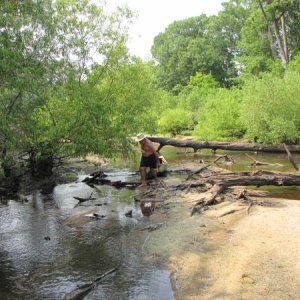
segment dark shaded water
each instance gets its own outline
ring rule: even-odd
[[[51,195],[43,195],[37,191],[25,203],[12,199],[0,205],[0,299],[61,299],[79,286],[91,282],[109,269],[119,266],[119,270],[103,279],[85,299],[173,299],[169,275],[163,262],[157,258],[147,256],[144,247],[148,232],[139,230],[150,224],[165,222],[165,215],[155,212],[149,217],[142,214],[140,204],[135,204],[133,191],[116,189],[102,185],[97,192],[80,181],[57,186]],[[216,159],[209,151],[193,154],[181,149],[164,147],[161,152],[168,161],[171,168],[180,168],[188,163],[196,168],[201,166],[200,159],[210,163]],[[136,170],[138,166],[138,155],[136,159],[112,162],[120,169],[109,171],[111,179],[137,180],[137,175],[128,170]],[[249,154],[257,160],[280,164],[284,166],[263,166],[258,168],[281,171],[294,171],[284,154]],[[252,161],[243,153],[230,153],[236,162],[233,166],[219,162],[218,166],[234,171],[256,170],[249,166]],[[273,197],[300,199],[300,187],[281,188],[277,187],[263,187],[271,192]],[[92,192],[96,200],[84,203],[79,207],[75,207],[78,201],[72,197],[89,197]],[[97,219],[89,217],[94,213],[105,217]],[[132,210],[132,218],[124,216],[128,210]],[[300,155],[295,155],[294,159],[299,163]]]

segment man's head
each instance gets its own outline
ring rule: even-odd
[[[138,142],[142,142],[145,138],[144,134],[143,133],[139,133],[138,135],[137,133],[137,138]]]

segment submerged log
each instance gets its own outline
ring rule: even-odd
[[[285,153],[284,145],[276,145],[248,143],[230,142],[200,141],[186,140],[180,141],[180,140],[158,137],[146,137],[151,141],[159,144],[158,151],[165,146],[172,146],[177,147],[192,148],[196,152],[201,149],[211,149],[215,151],[219,149],[221,150],[240,151],[257,151],[275,153]],[[300,145],[289,145],[289,151],[295,153],[300,153]]]
[[[81,300],[93,290],[101,280],[110,274],[116,271],[120,267],[116,267],[106,272],[100,276],[90,284],[86,284],[78,288],[66,295],[65,296],[63,299],[66,300]]]
[[[264,165],[275,166],[281,167],[284,165],[277,163],[273,163],[263,162],[256,160],[248,154],[246,152],[246,156],[252,160],[253,162],[249,165],[252,167],[260,166]]]
[[[78,204],[91,200],[95,200],[97,199],[92,197],[93,193],[93,191],[88,198],[84,198],[75,196],[73,196],[73,198],[79,201]]]

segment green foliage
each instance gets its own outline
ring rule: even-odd
[[[198,110],[204,105],[206,97],[211,93],[214,93],[216,88],[218,87],[218,83],[211,74],[205,75],[199,72],[197,72],[194,76],[190,77],[188,85],[182,89],[178,97],[179,99],[179,106],[192,112],[197,115]]]
[[[300,73],[300,50],[297,55],[294,56],[294,57],[289,64],[288,69],[290,71],[298,72],[299,75]]]
[[[299,138],[300,132],[300,75],[289,71],[283,79],[270,74],[266,74],[260,79],[255,78],[248,81],[243,89],[243,103],[241,111],[241,119],[247,131],[247,136],[251,139],[263,143],[295,142]]]
[[[198,72],[205,74],[211,74],[221,85],[228,85],[228,74],[230,77],[235,75],[234,64],[231,59],[232,57],[230,42],[226,39],[225,35],[220,33],[220,28],[213,17],[208,17],[204,15],[199,16],[180,21],[176,21],[170,25],[164,32],[155,37],[153,46],[151,50],[154,57],[158,63],[157,70],[158,81],[160,85],[170,91],[177,92],[172,89],[178,85],[185,86],[188,82],[190,77],[193,76]]]
[[[58,157],[84,155],[88,153],[102,154],[109,157],[131,150],[131,142],[129,137],[140,131],[151,133],[159,131],[175,134],[187,129],[191,130],[198,123],[193,134],[202,139],[233,139],[242,137],[245,132],[250,139],[270,143],[286,141],[293,142],[299,138],[300,117],[299,104],[300,37],[299,0],[229,0],[223,4],[223,9],[216,17],[203,15],[175,22],[155,38],[152,50],[155,62],[144,63],[129,56],[126,47],[127,33],[132,14],[127,8],[118,9],[113,13],[107,14],[103,3],[90,0],[47,0],[43,1],[27,0],[2,0],[0,9],[0,174],[7,175],[16,164],[17,157],[26,157],[33,164],[42,161],[52,161]],[[289,66],[282,64],[282,50],[279,46],[282,42],[286,28]],[[238,82],[240,89],[225,90],[219,87],[231,87]],[[275,35],[276,24],[278,28],[279,40]],[[285,21],[286,26],[282,28],[281,19]]]
[[[238,43],[241,53],[238,59],[239,63],[243,66],[243,74],[247,74],[258,75],[263,72],[270,71],[270,65],[273,60],[269,42],[266,29],[266,25],[262,15],[258,9],[254,9],[246,20],[241,32],[241,38]]]
[[[288,42],[289,54],[292,59],[299,50],[300,44],[299,28],[300,29],[299,13],[300,9],[300,2],[297,0],[260,0],[261,5],[266,15],[266,22],[272,27],[277,21],[279,28],[279,33],[282,37],[281,17],[283,16],[286,24],[286,31]],[[253,0],[254,4],[257,4],[258,0]],[[275,29],[273,26],[273,32]]]
[[[151,100],[155,95],[155,91],[152,87],[152,68],[138,61],[130,64],[125,62],[118,65],[118,70],[109,70],[97,83],[96,80],[103,67],[96,68],[84,82],[79,85],[75,82],[70,82],[59,88],[55,87],[51,92],[47,104],[38,109],[33,116],[36,128],[31,138],[35,140],[35,144],[40,144],[49,146],[48,142],[51,141],[52,148],[55,147],[55,154],[71,156],[85,155],[89,153],[103,154],[108,158],[118,153],[129,151],[131,141],[127,138],[142,130],[147,130],[150,126],[151,122],[148,112],[151,106]]]
[[[282,74],[289,60],[294,57],[300,48],[299,34],[298,34],[300,26],[299,17],[300,2],[292,0],[273,0],[269,1],[261,0],[248,0],[249,6],[249,14],[241,30],[241,37],[238,43],[240,53],[237,58],[242,68],[243,77],[248,76],[249,74],[258,76],[264,72],[275,72],[278,74]],[[286,50],[284,46],[284,33],[286,33],[287,43]],[[281,68],[278,64],[282,62]],[[285,25],[282,24],[283,19]]]
[[[109,147],[102,146],[97,148],[94,143],[96,138],[95,129],[91,130],[91,135],[84,137],[78,135],[86,133],[91,122],[87,122],[93,111],[93,101],[89,102],[90,96],[94,96],[96,83],[100,82],[104,76],[108,77],[108,70],[116,71],[119,64],[126,62],[128,58],[125,46],[127,31],[126,21],[131,17],[131,13],[125,9],[116,11],[113,15],[106,15],[103,7],[97,6],[88,0],[76,1],[49,0],[41,1],[25,0],[27,1],[2,1],[0,9],[0,56],[1,62],[0,71],[0,109],[1,121],[0,138],[1,144],[0,149],[2,166],[19,154],[25,152],[29,153],[31,161],[52,159],[61,153],[61,149],[67,148],[66,154],[83,153],[95,149],[106,151]],[[85,82],[89,76],[90,70],[100,63],[101,69],[96,80],[91,85]],[[103,143],[108,142],[104,138],[100,139]]]
[[[194,136],[203,140],[231,140],[239,138],[243,136],[245,130],[241,123],[239,116],[240,116],[240,90],[236,89],[229,90],[225,89],[215,90],[215,94],[210,94],[207,99],[203,109],[199,113],[198,123],[194,130],[193,134]]]
[[[182,109],[178,108],[173,108],[175,109],[170,109],[163,112],[162,111],[161,117],[158,122],[158,127],[159,131],[165,133],[169,133],[173,136],[180,133],[184,130],[189,129],[193,124],[192,117],[191,119],[191,114]]]

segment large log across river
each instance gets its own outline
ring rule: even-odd
[[[215,151],[219,149],[221,150],[240,151],[257,151],[275,153],[282,153],[286,152],[284,145],[257,144],[253,143],[226,142],[203,141],[183,140],[179,140],[167,138],[159,137],[146,137],[151,141],[159,144],[158,151],[165,146],[171,146],[178,147],[191,148],[195,151],[202,149],[211,149]],[[296,153],[300,153],[300,145],[289,145],[288,148],[290,152]]]

